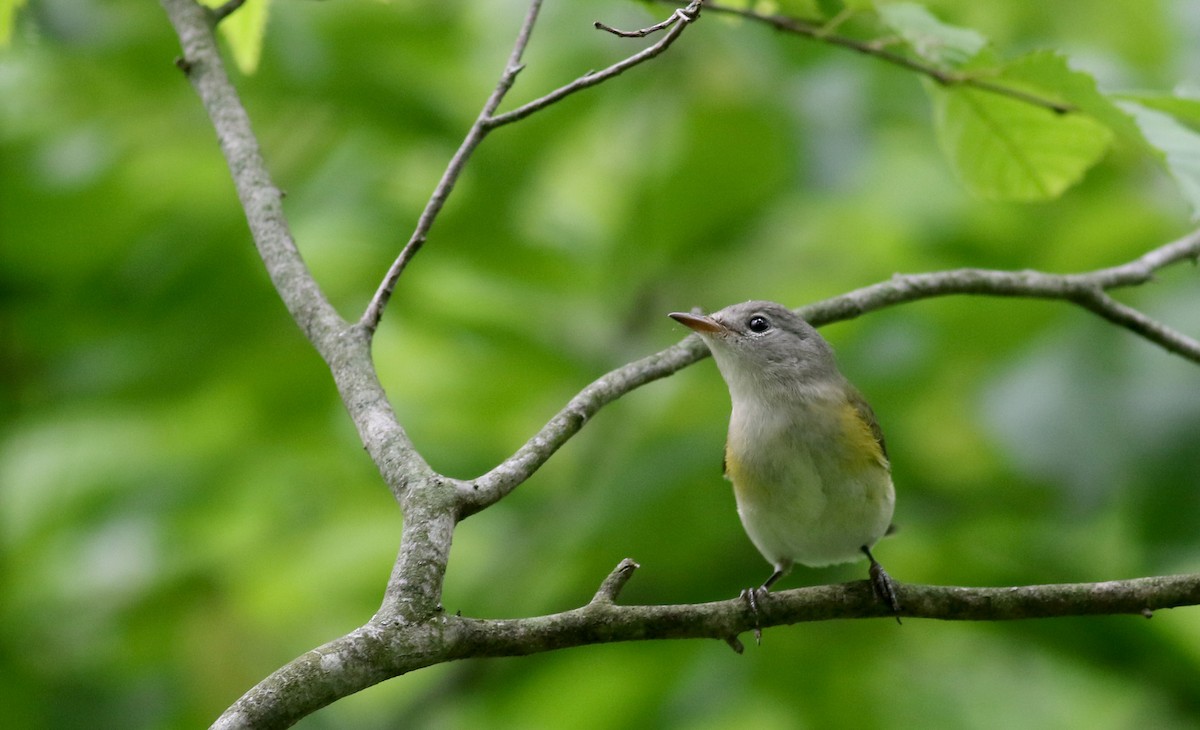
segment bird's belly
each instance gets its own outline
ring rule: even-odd
[[[886,532],[891,522],[894,505],[894,491],[889,471],[885,463],[869,459],[849,459],[835,445],[790,440],[764,450],[762,440],[750,451],[758,457],[738,458],[735,444],[731,443],[727,461],[729,476],[733,484],[740,518],[750,539],[768,561],[777,566],[794,562],[814,567],[854,561],[863,557],[862,546],[870,547]]]

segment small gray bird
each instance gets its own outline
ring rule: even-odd
[[[894,582],[870,553],[873,545],[889,531],[894,510],[894,490],[883,435],[870,406],[838,370],[831,347],[811,325],[783,305],[763,300],[732,305],[707,316],[678,312],[668,315],[696,332],[708,346],[729,389],[732,407],[724,464],[725,476],[732,482],[739,516],[751,541],[775,569],[761,586],[742,593],[757,617],[759,600],[796,562],[814,568],[866,558],[870,561],[870,576],[876,595],[900,617]]]

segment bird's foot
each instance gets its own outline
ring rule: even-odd
[[[760,618],[759,602],[768,595],[768,589],[765,587],[753,587],[745,589],[741,592],[740,597],[747,605],[754,616],[755,624],[753,631],[757,645],[761,645],[762,633]]]
[[[883,567],[871,554],[868,548],[861,548],[870,560],[869,576],[874,593],[882,602],[890,608],[898,624],[902,623],[900,616],[900,604],[896,592],[897,583],[890,576]]]

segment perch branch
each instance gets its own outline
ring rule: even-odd
[[[722,640],[738,648],[737,634],[753,629],[757,621],[740,598],[707,603],[676,605],[622,605],[595,599],[580,608],[553,615],[511,620],[486,620],[442,614],[420,624],[375,620],[347,635],[298,657],[245,694],[212,727],[221,729],[286,727],[332,702],[390,678],[442,662],[473,657],[521,656],[594,644],[628,641],[707,638]],[[900,592],[904,617],[962,621],[996,621],[1107,614],[1149,616],[1156,610],[1200,604],[1200,573],[1095,583],[979,588],[901,584]],[[834,619],[890,617],[892,612],[876,599],[868,581],[777,591],[761,604],[757,623],[767,627]],[[606,578],[597,596],[608,595],[614,582],[626,580],[634,563],[626,559]]]
[[[443,207],[471,154],[492,130],[525,118],[577,92],[608,80],[662,53],[699,14],[700,0],[693,0],[688,6],[673,13],[669,22],[672,27],[657,43],[601,71],[586,74],[573,82],[504,114],[495,113],[522,68],[520,60],[527,45],[541,5],[541,0],[532,0],[508,63],[497,85],[451,160],[422,213],[411,237],[389,269],[359,321],[360,326],[373,333],[404,269],[423,246],[435,220]]]

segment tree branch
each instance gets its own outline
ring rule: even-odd
[[[684,8],[679,8],[667,19],[659,23],[633,31],[622,31],[599,21],[594,22],[594,27],[622,38],[642,38],[670,27],[681,21],[685,23],[694,20],[700,11],[700,1],[694,1]]]
[[[888,50],[877,41],[864,41],[834,33],[829,25],[809,22],[783,15],[761,13],[750,9],[706,2],[705,7],[711,11],[737,16],[770,26],[775,29],[862,54],[925,76],[943,86],[964,86],[1007,97],[1060,114],[1079,111],[1075,105],[1065,103],[972,75],[949,71],[934,65]],[[658,0],[671,5],[679,5],[678,0]]]
[[[522,106],[494,117],[490,120],[489,125],[494,128],[518,121],[570,95],[613,78],[630,69],[661,54],[698,18],[702,4],[701,0],[691,0],[687,7],[673,15],[672,19],[679,18],[659,41],[636,54],[597,72],[591,72],[560,88]]]
[[[269,176],[246,112],[228,76],[219,53],[208,10],[192,0],[160,0],[181,42],[184,58],[177,64],[185,71],[210,118],[244,210],[256,248],[279,295],[294,320],[330,368],[333,379],[363,443],[403,509],[413,507],[405,501],[414,486],[442,483],[417,451],[398,422],[376,374],[370,355],[370,340],[365,331],[346,322],[336,312],[306,266],[291,235],[282,206],[282,195]],[[425,573],[420,580],[410,580],[414,588],[431,586],[432,577]]]
[[[1028,270],[1015,272],[974,269],[962,269],[933,273],[895,276],[889,280],[801,308],[799,312],[815,326],[852,318],[884,307],[936,296],[959,294],[1066,300],[1079,305],[1135,333],[1173,353],[1200,364],[1200,342],[1161,324],[1132,308],[1117,302],[1103,293],[1108,290],[1152,282],[1155,271],[1181,261],[1200,259],[1200,229],[1125,264],[1082,274],[1058,275]]]
[[[407,265],[423,246],[436,218],[444,206],[470,156],[490,131],[489,121],[522,70],[521,60],[541,8],[542,0],[532,0],[529,7],[506,66],[496,86],[449,163],[421,214],[411,237],[389,269],[359,321],[360,326],[373,333],[376,329],[397,282]]]
[[[627,558],[605,580],[594,599],[582,607],[559,614],[513,620],[487,620],[442,614],[422,624],[375,620],[347,635],[305,654],[278,670],[235,703],[212,727],[224,729],[285,727],[338,699],[409,671],[456,659],[527,655],[594,644],[628,641],[707,638],[728,641],[758,624],[764,627],[846,618],[891,618],[891,610],[878,601],[867,581],[808,587],[771,593],[761,604],[757,620],[740,598],[699,604],[618,606],[611,599],[637,566]],[[904,617],[962,621],[998,621],[1073,616],[1123,614],[1147,616],[1161,609],[1200,605],[1200,573],[1095,583],[979,588],[901,584],[898,588]]]
[[[243,6],[246,0],[228,0],[225,3],[211,10],[213,20],[214,24],[218,23],[225,19]]]
[[[1200,364],[1200,343],[1103,294],[1106,290],[1149,283],[1156,271],[1181,261],[1200,259],[1200,229],[1122,265],[1080,274],[1057,275],[1033,271],[1008,271],[965,269],[901,276],[800,308],[798,312],[815,326],[854,318],[865,313],[921,299],[953,295],[970,295],[1057,299],[1075,303],[1176,354]],[[697,336],[691,334],[681,342],[658,353],[615,369],[588,385],[520,449],[494,469],[459,488],[465,517],[504,497],[533,474],[601,408],[638,387],[670,375],[710,355]]]
[[[614,370],[591,383],[578,394],[536,434],[512,456],[478,479],[464,484],[460,491],[462,517],[466,517],[501,499],[526,480],[564,444],[582,428],[585,423],[603,407],[638,387],[670,375],[708,356],[708,351],[698,337],[692,336],[665,350]]]
[[[211,120],[251,230],[255,244],[271,278],[285,305],[305,335],[316,345],[330,332],[342,329],[345,325],[315,281],[300,255],[290,232],[282,207],[282,195],[271,179],[264,162],[248,116],[224,68],[208,18],[210,11],[192,0],[161,0],[181,42],[184,59],[178,65],[185,71]]]
[[[654,45],[599,72],[590,73],[542,97],[503,114],[494,114],[522,68],[520,60],[527,45],[541,5],[541,0],[532,0],[508,63],[497,85],[451,160],[422,213],[411,237],[389,269],[359,321],[360,326],[372,333],[376,330],[385,308],[404,269],[425,243],[428,234],[469,158],[488,133],[497,128],[521,120],[577,92],[613,78],[625,71],[660,54],[673,43],[688,25],[698,17],[701,0],[693,0],[686,8],[675,11],[669,20],[660,25],[674,26]]]

